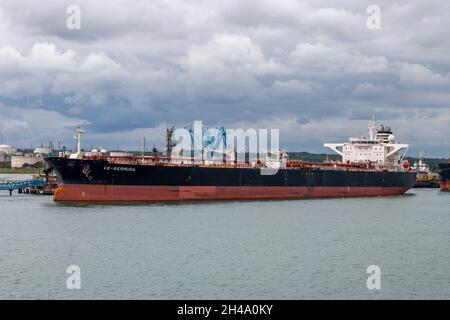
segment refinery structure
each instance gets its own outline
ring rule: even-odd
[[[50,142],[48,147],[41,146],[36,148],[25,151],[21,151],[16,148],[6,144],[0,144],[0,163],[10,164],[10,168],[20,168],[30,166],[34,166],[39,165],[44,163],[44,158],[53,155],[53,147]]]

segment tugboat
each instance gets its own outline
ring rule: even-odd
[[[421,152],[418,159],[411,168],[417,173],[417,181],[414,188],[440,188],[440,178],[438,173],[431,171],[423,159],[423,155]]]

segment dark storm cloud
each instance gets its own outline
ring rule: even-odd
[[[450,12],[447,1],[380,1],[376,3],[352,0],[341,1],[337,5],[327,1],[262,0],[224,1],[155,0],[151,1],[53,1],[43,3],[32,1],[0,1],[0,84],[1,138],[11,144],[29,145],[29,141],[47,141],[51,134],[43,121],[32,121],[34,117],[46,117],[60,137],[71,140],[73,126],[81,124],[89,128],[91,142],[132,148],[144,133],[157,143],[162,142],[163,129],[167,121],[182,126],[198,119],[209,125],[221,124],[230,127],[280,127],[282,141],[288,149],[322,151],[322,142],[346,139],[350,135],[365,135],[366,120],[374,114],[377,118],[394,126],[401,140],[413,143],[412,152],[424,151],[432,155],[446,154],[445,143],[450,135],[450,79],[449,42]],[[369,30],[366,26],[366,8],[373,3],[381,8],[382,30]],[[82,17],[80,30],[66,29],[66,7],[74,3],[80,6]]]

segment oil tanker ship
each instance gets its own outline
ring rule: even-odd
[[[69,156],[47,158],[47,172],[54,171],[60,184],[54,195],[54,201],[73,202],[140,202],[163,201],[214,200],[247,199],[285,199],[398,195],[404,193],[416,184],[416,175],[402,159],[402,153],[409,145],[396,143],[390,128],[376,128],[374,122],[369,122],[369,138],[352,138],[346,143],[324,144],[342,156],[342,161],[316,163],[297,161],[289,161],[287,153],[281,150],[276,153],[273,160],[262,160],[238,162],[236,158],[231,161],[223,161],[177,158],[168,151],[165,158],[155,153],[151,156],[108,155],[81,152],[80,137],[82,131],[78,130],[78,152]]]

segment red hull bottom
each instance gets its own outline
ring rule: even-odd
[[[238,187],[232,186],[228,187],[204,186],[138,186],[108,185],[92,185],[71,184],[67,185],[61,185],[56,191],[54,195],[54,201],[68,202],[72,201],[81,202],[140,202],[163,201],[216,200],[261,199],[289,199],[312,198],[347,197],[370,196],[378,196],[397,195],[405,193],[409,188],[399,187],[247,187]]]
[[[448,180],[441,180],[440,185],[441,192],[442,191],[450,191],[450,181]]]

